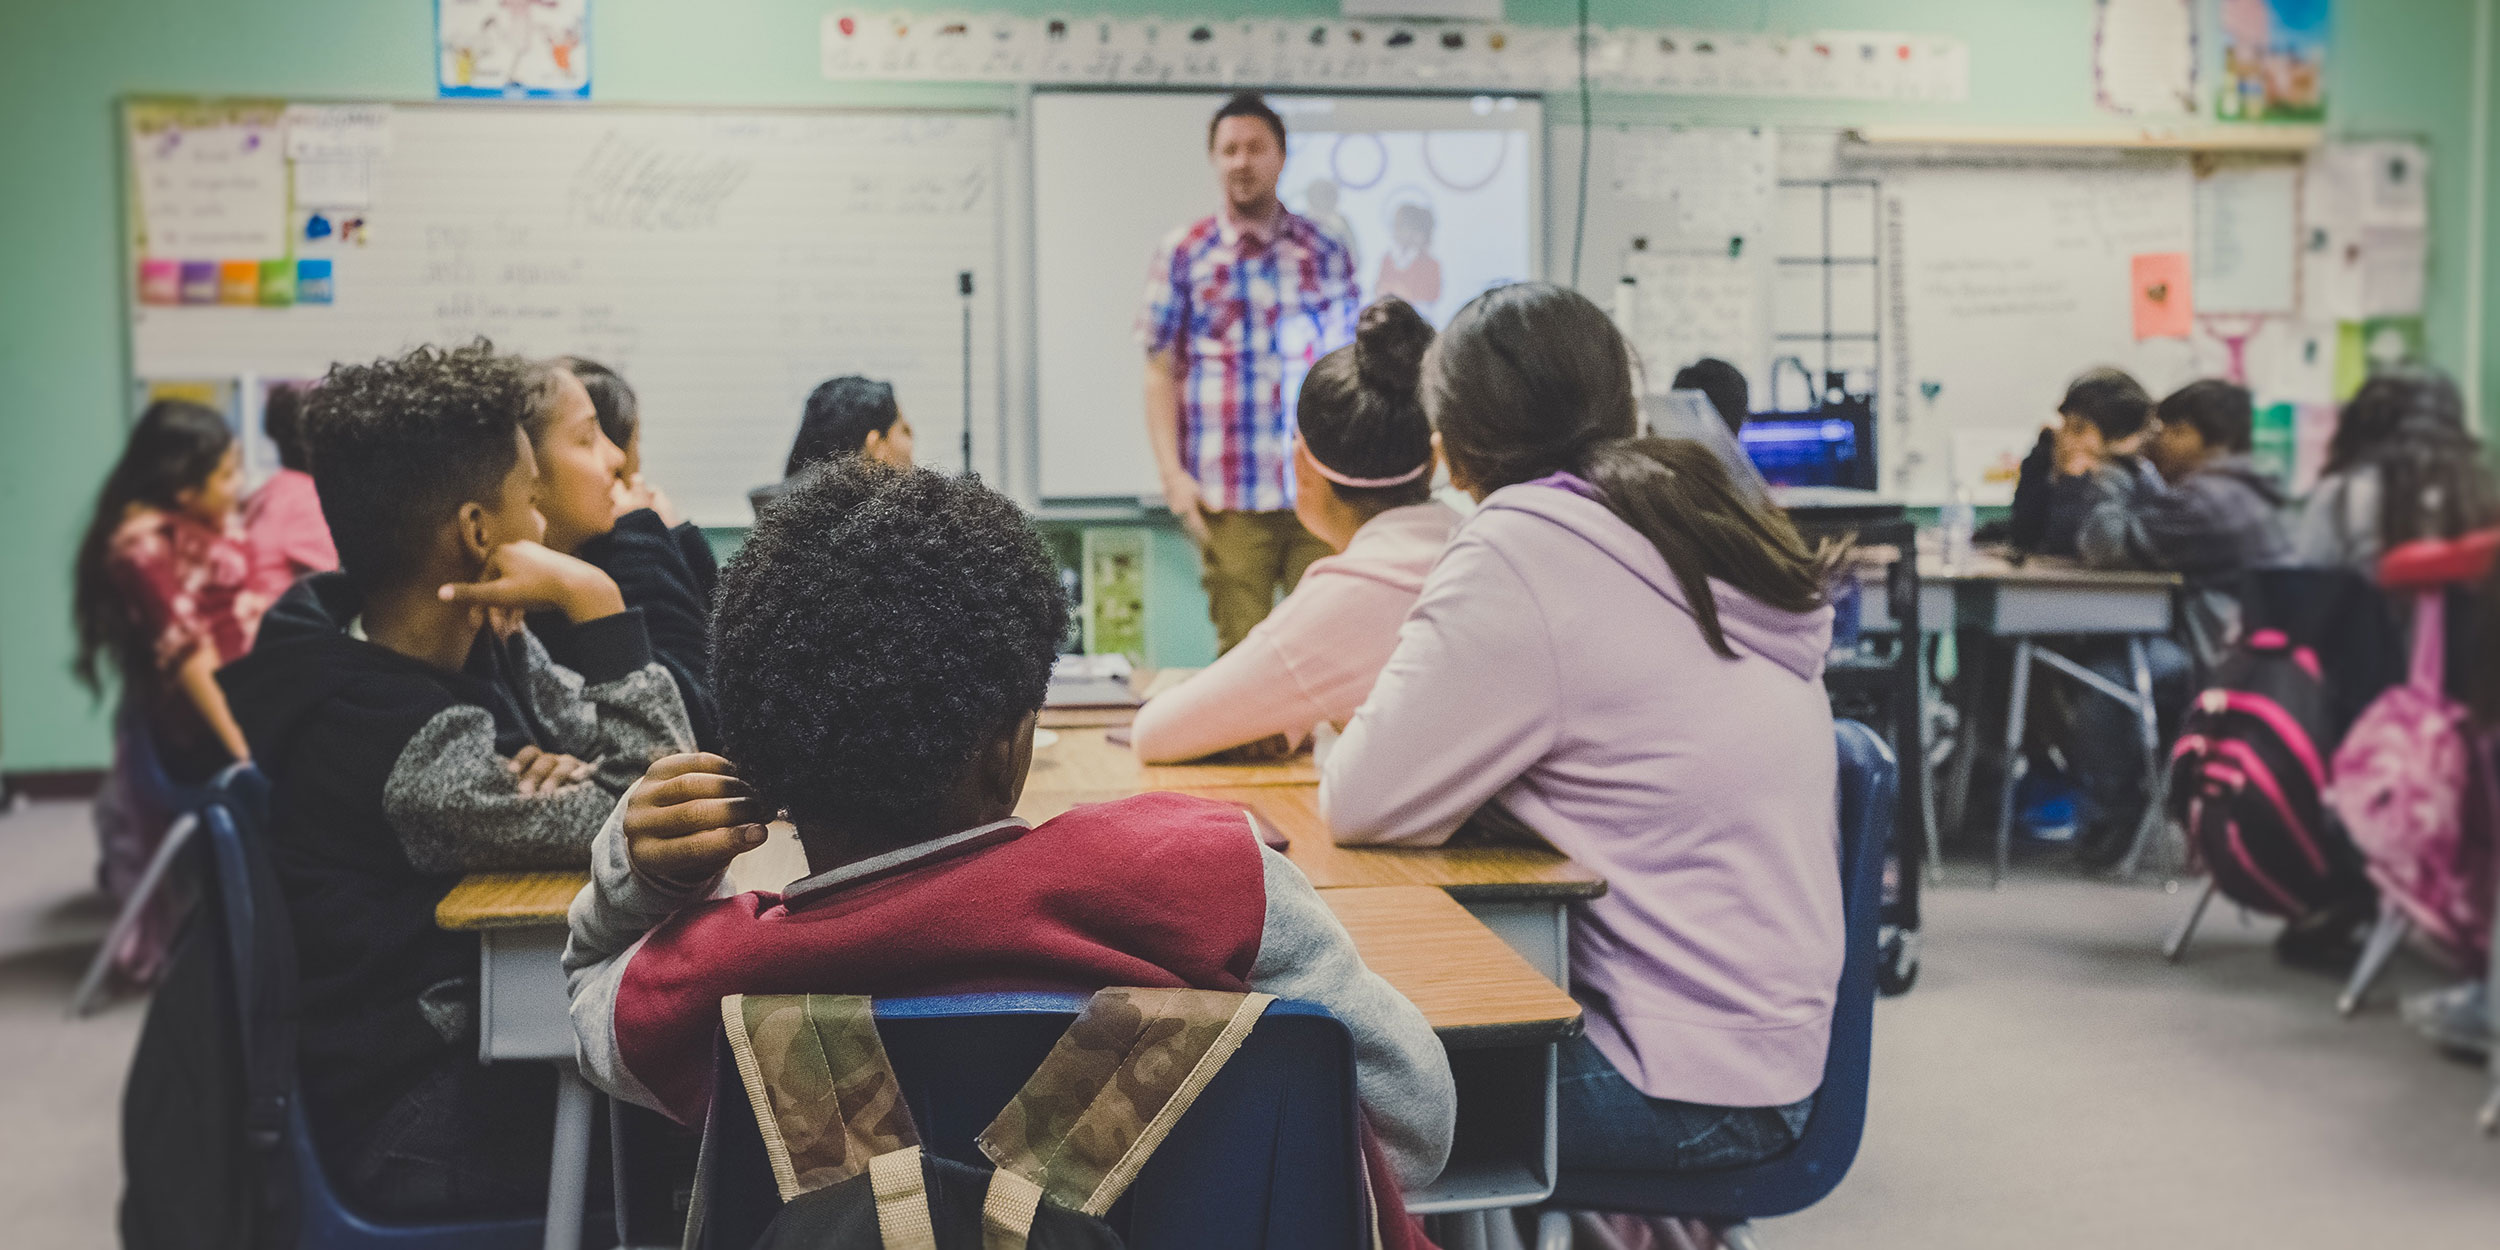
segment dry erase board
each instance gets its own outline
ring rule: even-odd
[[[748,489],[778,478],[806,393],[825,377],[854,372],[892,380],[926,464],[959,468],[968,357],[976,468],[997,477],[1009,460],[1001,441],[1002,178],[1010,128],[1005,114],[704,110],[469,104],[393,106],[369,150],[324,164],[296,159],[284,228],[292,260],[329,259],[331,302],[288,306],[160,305],[134,263],[130,342],[135,379],[317,377],[329,364],[487,335],[503,348],[534,354],[580,353],[619,368],[641,395],[646,469],[691,517],[711,526],[749,523]],[[134,254],[145,255],[147,222],[167,220],[134,202]],[[134,184],[152,172],[132,130]],[[975,273],[975,298],[959,295],[958,274]],[[364,202],[328,211],[308,195]]]

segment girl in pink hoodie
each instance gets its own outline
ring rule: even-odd
[[[1277,609],[1212,666],[1143,707],[1131,731],[1138,758],[1151,763],[1178,762],[1245,745],[1279,754],[1297,747],[1322,720],[1342,728],[1365,698],[1396,643],[1399,628],[1457,523],[1456,512],[1430,498],[1435,460],[1430,426],[1417,398],[1418,369],[1435,332],[1409,305],[1391,296],[1364,310],[1354,343],[1328,354],[1311,369],[1299,396],[1295,512],[1306,528],[1341,554],[1316,561]]]
[[[1844,948],[1831,717],[1820,680],[1832,616],[1821,595],[1832,554],[1809,551],[1784,516],[1740,495],[1711,451],[1694,442],[1639,437],[1630,352],[1607,317],[1578,293],[1542,283],[1489,291],[1457,314],[1425,361],[1422,391],[1454,483],[1481,501],[1431,572],[1386,668],[1324,767],[1320,804],[1340,842],[1436,846],[1473,816],[1490,827],[1523,824],[1605,879],[1608,892],[1573,911],[1570,989],[1586,1011],[1587,1035],[1562,1049],[1560,1151],[1565,1166],[1665,1171],[1744,1165],[1793,1145],[1820,1082]]]

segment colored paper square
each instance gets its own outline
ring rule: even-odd
[[[218,268],[218,303],[238,305],[255,305],[259,302],[261,266],[257,261],[223,261]]]
[[[333,262],[328,258],[305,258],[297,261],[295,277],[296,284],[295,301],[300,304],[330,304],[334,302]]]
[[[213,304],[219,301],[219,270],[216,262],[200,261],[181,262],[179,285],[180,302],[187,304]]]
[[[267,307],[289,307],[295,302],[297,281],[293,262],[281,259],[262,261],[258,267],[258,304]]]
[[[147,259],[139,263],[139,295],[141,303],[152,305],[173,305],[181,302],[181,264],[175,261]]]
[[[2156,338],[2189,338],[2193,330],[2193,307],[2189,258],[2185,252],[2144,253],[2132,257],[2131,274],[2134,335],[2138,341]]]

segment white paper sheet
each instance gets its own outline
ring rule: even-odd
[[[288,176],[282,129],[273,115],[266,120],[241,119],[206,125],[173,125],[130,136],[142,215],[146,255],[171,259],[272,259],[287,254]]]
[[[2183,116],[2196,111],[2195,0],[2097,0],[2093,66],[2098,104],[2106,110],[2132,116]]]
[[[1677,370],[1707,356],[1730,361],[1752,378],[1767,376],[1767,266],[1759,259],[1765,249],[1755,248],[1744,256],[1730,256],[1725,249],[1691,252],[1635,252],[1626,260],[1625,275],[1632,280],[1631,325],[1623,328],[1639,355],[1645,393],[1664,394]]]
[[[2224,166],[2197,184],[2194,290],[2199,313],[2292,313],[2297,297],[2299,170],[2289,163],[2257,166]]]

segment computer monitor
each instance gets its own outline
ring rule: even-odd
[[[1865,400],[1851,399],[1808,413],[1771,413],[1751,417],[1737,436],[1747,456],[1770,484],[1781,486],[1826,486],[1875,489],[1876,467],[1871,411]]]

